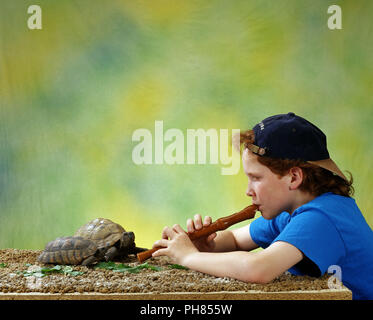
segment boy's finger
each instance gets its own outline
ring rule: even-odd
[[[213,240],[214,240],[217,235],[216,231],[215,233],[210,234],[207,238],[207,242],[209,242]]]
[[[207,226],[211,224],[212,222],[212,220],[210,216],[205,216],[203,224],[203,226]]]
[[[162,240],[158,240],[154,242],[153,247],[153,248],[158,247],[168,247],[168,240],[164,239],[160,239]]]
[[[171,238],[171,240],[174,236],[175,234],[175,230],[174,232],[170,227],[167,226],[163,229],[162,234],[162,239],[167,239]]]
[[[185,233],[185,232],[181,227],[179,224],[175,224],[173,227],[173,230],[177,233]]]
[[[191,233],[195,231],[194,224],[193,220],[189,218],[187,221],[187,231]]]
[[[166,255],[168,254],[168,248],[163,248],[165,249],[160,249],[154,252],[153,251],[152,257],[154,257]]]
[[[194,217],[194,221],[195,229],[198,230],[202,229],[202,218],[200,214],[196,214]]]

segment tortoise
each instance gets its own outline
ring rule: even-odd
[[[102,260],[104,252],[98,248],[96,242],[80,237],[73,237],[69,236],[67,237],[60,237],[48,243],[47,244],[43,252],[38,256],[38,261],[43,263],[66,264],[72,264],[76,265],[80,264],[86,266]]]
[[[146,250],[148,249],[135,247],[135,237],[133,232],[128,232],[120,225],[108,219],[102,218],[96,218],[78,229],[74,236],[78,236],[95,242],[98,249],[104,251],[104,260],[109,261],[118,256],[126,256],[130,254],[135,254]]]

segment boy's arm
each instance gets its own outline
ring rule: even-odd
[[[257,252],[236,251],[230,252],[200,252],[192,242],[185,231],[179,225],[175,225],[171,228],[167,227],[162,232],[162,239],[155,242],[154,246],[162,248],[153,253],[153,257],[157,256],[166,255],[170,257],[173,262],[183,265],[193,270],[221,277],[231,277],[245,282],[266,283],[272,280],[302,260],[303,256],[302,252],[294,246],[284,241],[278,241],[272,244],[264,250]],[[238,243],[240,243],[240,237],[238,236]]]
[[[241,250],[250,251],[259,247],[252,239],[250,235],[250,225],[246,225],[246,226],[239,228],[231,230],[226,230],[219,232],[214,240],[214,245],[213,252],[218,252],[237,251]]]
[[[303,259],[303,255],[301,251],[289,243],[279,241],[274,243],[267,248],[259,252],[247,252],[239,251],[219,253],[205,252],[194,252],[187,255],[181,259],[180,263],[185,266],[191,269],[220,277],[231,277],[245,282],[264,283],[268,283]]]
[[[259,247],[252,239],[250,233],[250,224],[246,225],[246,226],[232,230],[233,235],[237,246],[237,250],[241,250],[250,251]]]

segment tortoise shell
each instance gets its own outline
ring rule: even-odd
[[[116,223],[108,219],[102,218],[97,218],[84,225],[78,229],[74,236],[77,236],[94,241],[99,249],[103,248],[107,248],[112,246],[122,239],[124,234],[129,236],[124,238],[126,238],[126,243],[122,243],[121,246],[130,247],[134,246],[134,236],[132,232],[127,232],[123,227]]]
[[[98,250],[97,245],[93,241],[79,237],[70,237],[60,237],[48,243],[47,244],[43,252],[38,256],[38,261],[43,263],[64,264],[73,264],[75,265],[80,264],[90,257],[94,256]],[[97,259],[93,259],[91,262],[95,261]]]

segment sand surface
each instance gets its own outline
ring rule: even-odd
[[[170,268],[171,264],[167,257],[160,257],[147,260],[147,265],[159,267],[161,270],[143,269],[137,273],[121,272],[82,266],[72,266],[74,271],[84,272],[78,275],[55,273],[41,277],[36,275],[39,268],[47,266],[53,267],[53,265],[44,265],[37,262],[37,258],[41,251],[33,250],[0,249],[0,293],[39,293],[60,294],[75,293],[84,294],[88,293],[113,294],[139,293],[152,294],[181,293],[199,294],[204,293],[229,292],[233,294],[239,292],[260,292],[265,293],[286,292],[294,294],[294,291],[311,292],[328,290],[328,280],[331,275],[326,275],[320,278],[313,278],[305,276],[294,276],[286,273],[267,284],[251,284],[229,278],[219,278],[190,270],[176,269]],[[126,259],[117,261],[117,263],[124,263],[131,266],[139,265],[135,256],[130,256]]]

